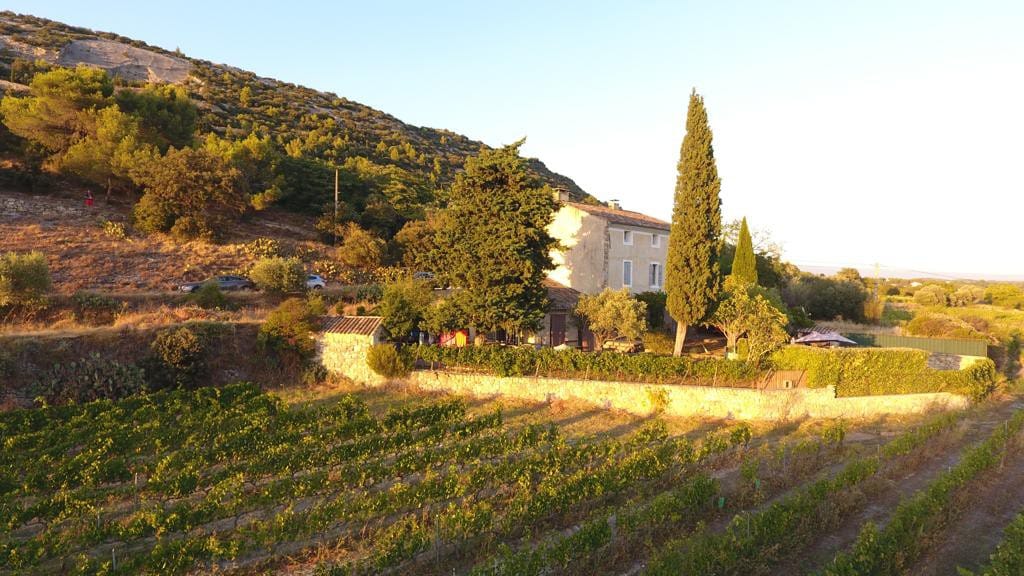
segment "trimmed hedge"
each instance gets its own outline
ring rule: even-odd
[[[995,388],[996,368],[991,359],[984,359],[963,370],[945,371],[928,368],[929,352],[912,349],[880,348],[823,349],[801,346],[788,346],[772,354],[772,364],[778,370],[805,370],[809,387],[834,386],[838,397],[937,392],[949,392],[966,395],[977,400],[986,396]]]
[[[631,355],[612,352],[585,352],[573,349],[565,350],[524,348],[496,346],[443,347],[435,346],[414,346],[410,350],[414,358],[428,363],[492,373],[499,376],[536,376],[697,385],[734,385],[749,384],[762,375],[755,366],[742,361],[717,358],[695,360],[687,358],[644,354]]]

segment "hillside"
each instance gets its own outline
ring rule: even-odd
[[[121,86],[135,87],[147,83],[171,83],[183,86],[199,109],[198,132],[212,132],[231,139],[242,139],[252,133],[269,136],[291,155],[337,164],[354,157],[363,157],[379,165],[397,167],[440,188],[449,183],[467,156],[477,153],[484,144],[443,129],[412,126],[388,114],[336,95],[264,77],[232,67],[194,58],[111,33],[88,30],[37,17],[0,11],[0,75],[15,83],[0,86],[3,91],[18,90],[30,80],[36,62],[69,67],[82,64],[106,69]],[[551,171],[538,159],[529,159],[529,166],[543,182],[566,189],[575,200],[595,201],[569,178]]]

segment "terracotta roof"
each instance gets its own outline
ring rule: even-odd
[[[638,212],[616,209],[604,206],[599,206],[573,202],[565,202],[564,204],[586,212],[590,214],[604,219],[611,223],[633,226],[651,228],[667,231],[670,231],[670,223]]]
[[[582,293],[547,277],[542,283],[547,290],[548,297],[551,302],[549,308],[553,310],[562,310],[569,311],[574,310]]]
[[[372,335],[381,326],[383,318],[379,316],[330,316],[324,318],[323,327],[323,332],[328,333],[362,335]]]

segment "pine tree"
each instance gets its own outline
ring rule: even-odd
[[[541,284],[553,264],[550,253],[558,242],[546,232],[556,207],[552,191],[527,170],[526,161],[518,155],[522,141],[496,150],[482,150],[478,156],[467,159],[464,172],[458,174],[451,189],[449,206],[442,216],[435,238],[435,246],[427,258],[440,283],[454,287],[450,302],[460,312],[465,326],[488,331],[502,328],[508,330],[535,328],[544,317],[548,305],[546,288]]]
[[[743,285],[758,285],[758,276],[756,264],[756,258],[754,253],[752,240],[745,216],[742,221],[734,256],[731,274],[734,279]]]
[[[720,280],[718,258],[721,221],[719,192],[720,184],[712,144],[712,135],[702,97],[693,91],[690,97],[685,135],[681,148],[666,268],[667,307],[677,326],[674,355],[681,356],[688,327],[706,318],[718,296]]]

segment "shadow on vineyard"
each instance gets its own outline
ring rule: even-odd
[[[301,570],[318,574],[549,574],[619,573],[639,570],[654,573],[768,573],[801,548],[781,545],[795,533],[812,543],[851,517],[886,485],[947,455],[952,469],[922,484],[937,514],[1002,458],[1016,458],[1021,416],[997,401],[962,414],[870,422],[808,421],[776,425],[644,419],[564,403],[503,405],[494,399],[468,400],[398,388],[289,389],[273,395],[245,383],[218,388],[166,391],[119,400],[0,413],[0,489],[4,520],[0,546],[0,570],[22,574],[171,574],[227,569],[240,573]],[[918,504],[907,504],[893,514],[918,514]]]

